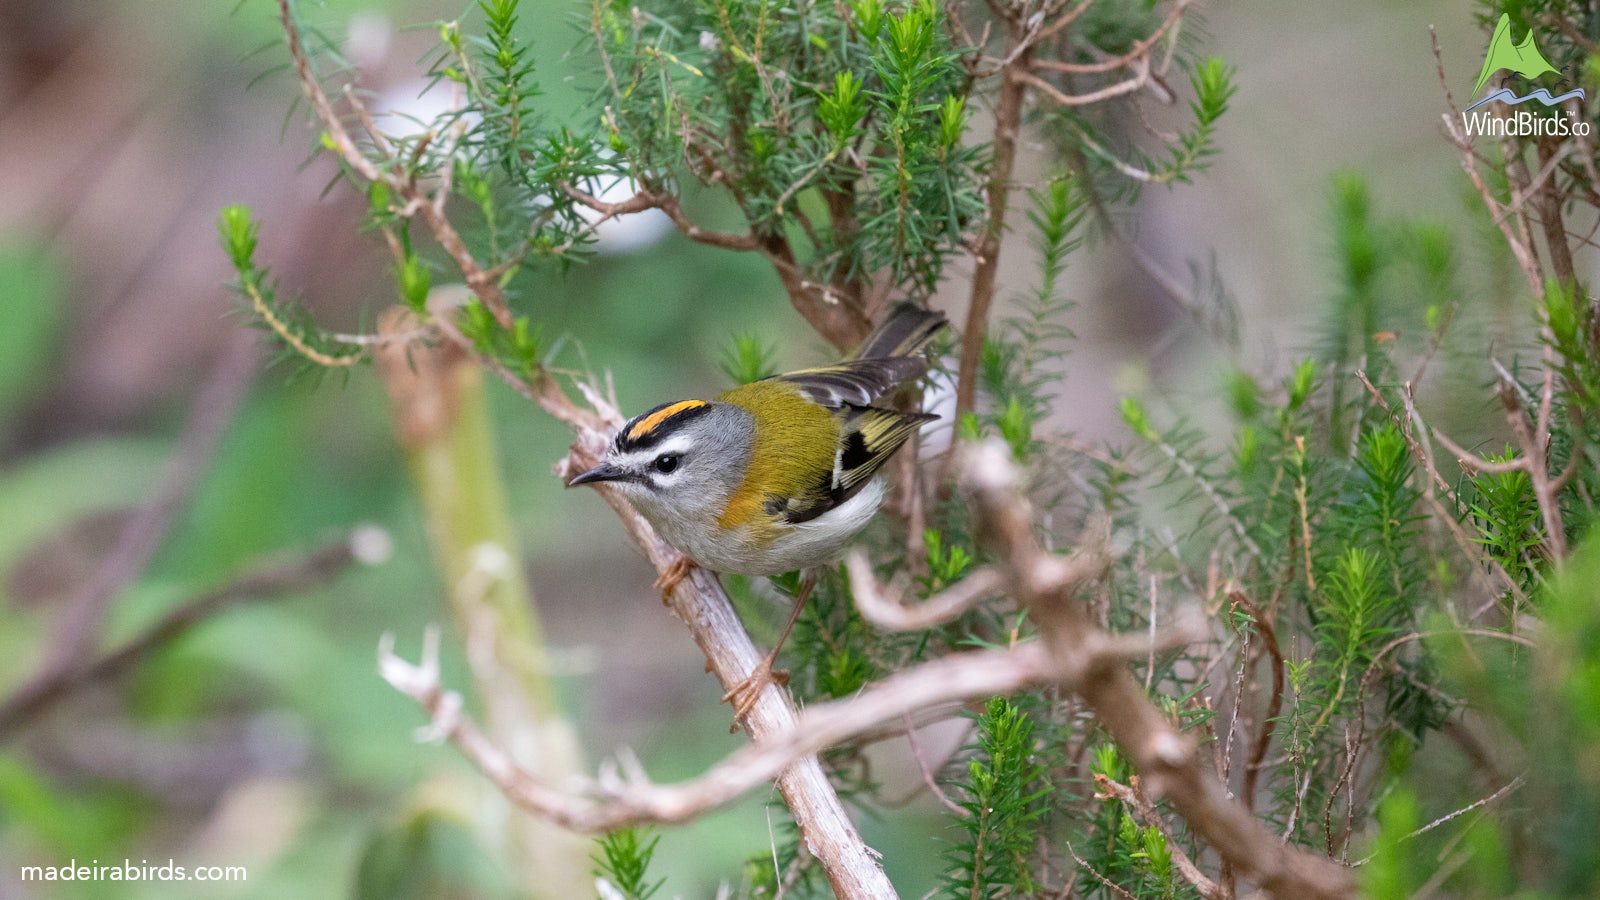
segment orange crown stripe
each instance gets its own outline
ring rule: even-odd
[[[645,417],[635,424],[628,432],[628,439],[633,440],[638,440],[652,432],[666,420],[682,412],[707,405],[705,401],[697,400],[685,400],[665,407]]]

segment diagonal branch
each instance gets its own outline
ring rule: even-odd
[[[42,664],[5,707],[26,706],[54,690],[55,683],[72,673],[92,647],[108,608],[125,587],[142,573],[186,503],[254,377],[258,358],[253,339],[241,331],[223,350],[197,399],[159,482],[149,500],[135,512],[118,535],[115,544],[86,581],[64,602],[62,614]]]
[[[1179,872],[1196,890],[1202,898],[1220,898],[1226,896],[1217,883],[1203,874],[1174,839],[1171,830],[1141,788],[1138,775],[1132,776],[1128,785],[1121,784],[1096,771],[1094,775],[1095,784],[1101,794],[1118,800],[1133,810],[1137,818],[1147,826],[1158,828],[1167,840],[1168,851],[1172,854],[1173,865]]]
[[[602,215],[601,221],[619,216],[655,209],[664,213],[684,236],[695,242],[726,249],[752,252],[760,248],[760,243],[754,235],[709,231],[693,222],[682,209],[678,198],[671,194],[645,190],[640,190],[625,200],[613,202],[604,201],[592,194],[564,181],[559,187],[571,199]]]
[[[363,105],[353,91],[346,91],[346,99],[373,137],[375,148],[384,156],[382,168],[363,153],[333,107],[311,66],[288,0],[278,0],[281,22],[298,79],[330,143],[342,161],[367,182],[384,184],[404,201],[402,208],[407,217],[420,214],[440,246],[456,264],[468,286],[502,327],[511,327],[511,315],[494,268],[486,268],[477,261],[445,213],[444,202],[448,194],[448,184],[433,196],[414,178],[400,177],[400,168],[375,128]],[[449,177],[451,167],[445,166],[445,178]]]
[[[87,685],[122,675],[159,648],[178,639],[217,614],[242,603],[292,593],[326,581],[355,559],[355,533],[346,538],[326,545],[301,558],[264,565],[223,586],[203,593],[176,607],[135,636],[102,655],[51,674],[50,678],[33,681],[0,704],[0,742],[56,704]]]
[[[879,898],[896,896],[874,852],[867,846],[846,813],[817,756],[810,754],[800,757],[777,777],[777,786],[797,824],[806,847],[817,858],[837,896],[845,898]],[[675,615],[686,624],[707,661],[707,667],[725,691],[743,682],[763,659],[713,574],[696,567],[689,576],[681,579],[666,598]],[[556,464],[556,474],[564,479],[597,465],[622,416],[592,389],[585,392],[596,413],[580,410],[563,396],[540,398],[552,414],[575,425],[576,437],[567,457]],[[601,485],[600,494],[618,515],[629,535],[658,573],[666,573],[682,559],[618,493]],[[757,743],[795,732],[797,712],[788,697],[776,684],[767,686],[743,723],[748,733]],[[605,430],[590,425],[598,419]]]
[[[1040,629],[1043,641],[1056,661],[1063,686],[1080,695],[1139,770],[1147,793],[1165,797],[1194,833],[1206,840],[1232,870],[1256,880],[1267,892],[1283,898],[1344,898],[1355,893],[1351,877],[1338,865],[1282,843],[1226,792],[1203,763],[1195,741],[1177,729],[1153,704],[1125,666],[1114,654],[1102,652],[1108,637],[1090,618],[1074,594],[1084,575],[1086,560],[1060,557],[1044,550],[1035,538],[1033,513],[1020,492],[1020,475],[1003,443],[992,441],[962,452],[960,485],[974,505],[980,538],[1006,575],[1009,587]]]

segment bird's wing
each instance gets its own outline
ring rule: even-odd
[[[926,362],[910,356],[852,360],[829,366],[799,370],[775,376],[773,380],[788,382],[794,385],[810,400],[831,409],[839,410],[848,406],[866,407],[901,383],[920,377],[926,370]]]
[[[782,510],[773,510],[791,524],[809,521],[846,502],[858,493],[921,424],[939,417],[923,413],[906,413],[874,407],[850,407],[845,413],[845,420],[835,461],[828,483],[786,499]]]

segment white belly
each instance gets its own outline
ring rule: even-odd
[[[875,477],[848,501],[812,520],[791,525],[782,525],[776,537],[765,543],[733,533],[724,532],[714,538],[701,534],[673,534],[670,525],[661,522],[661,535],[700,565],[718,572],[751,575],[772,575],[810,567],[830,564],[839,560],[850,543],[870,522],[885,494],[884,481]]]

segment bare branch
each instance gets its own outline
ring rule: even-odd
[[[1502,474],[1526,470],[1528,466],[1524,457],[1501,462],[1487,460],[1462,447],[1436,427],[1432,432],[1433,437],[1455,456],[1458,464],[1468,475],[1491,474]]]
[[[999,93],[995,103],[991,156],[986,191],[988,203],[987,215],[977,249],[957,377],[954,419],[958,421],[976,408],[978,371],[999,272],[1001,249],[1024,110],[1035,46],[1017,21],[1007,20],[1009,64],[1001,69]]]
[[[858,551],[850,554],[846,564],[855,603],[863,618],[872,625],[888,631],[916,631],[929,629],[950,621],[976,606],[979,601],[995,593],[1004,584],[999,572],[989,568],[979,569],[948,589],[915,606],[906,605],[902,596],[888,594],[888,587],[878,584],[866,555]]]
[[[403,200],[403,214],[410,216],[420,213],[440,246],[456,264],[465,282],[502,327],[510,327],[512,318],[497,277],[477,261],[445,213],[443,206],[448,193],[448,182],[432,197],[413,179],[402,178],[388,168],[396,161],[385,153],[383,168],[363,154],[333,108],[311,66],[288,0],[278,0],[281,22],[298,78],[317,118],[338,155],[353,171],[366,181],[385,184]],[[362,121],[371,124],[371,119],[360,100],[352,91],[346,91],[346,99]],[[374,144],[382,153],[387,145],[379,139]],[[445,165],[444,176],[447,180],[452,169]]]
[[[597,833],[635,824],[685,822],[734,800],[744,792],[767,783],[824,748],[838,745],[919,710],[990,696],[1010,694],[1051,679],[1053,664],[1040,643],[1029,643],[1002,650],[977,651],[945,657],[895,674],[852,698],[807,707],[788,730],[764,737],[734,752],[695,779],[668,785],[653,784],[635,765],[605,774],[576,792],[553,786],[519,767],[478,729],[471,716],[462,711],[461,697],[439,684],[436,628],[429,631],[421,660],[413,665],[393,655],[393,634],[386,634],[379,650],[379,671],[390,684],[420,704],[430,714],[430,723],[418,733],[423,740],[452,740],[503,793],[524,808],[574,830]]]
[[[1085,94],[1067,94],[1049,82],[1029,72],[1017,72],[1016,77],[1042,93],[1049,99],[1059,105],[1071,107],[1089,105],[1135,92],[1147,84],[1150,79],[1149,60],[1142,58],[1135,66],[1135,75],[1127,79]]]
[[[1035,62],[1036,68],[1075,74],[1098,74],[1128,66],[1142,56],[1174,26],[1193,0],[1177,0],[1162,23],[1147,37],[1137,42],[1124,54],[1100,62],[1085,64],[1068,63],[1052,59],[1040,59]],[[1080,5],[1046,28],[1040,34],[1041,38],[1048,37],[1066,25],[1084,11],[1089,1],[1085,0]]]
[[[311,66],[309,58],[301,41],[298,26],[294,20],[288,0],[279,0],[280,19],[297,76],[318,120],[322,123],[330,141],[342,160],[367,181],[379,181],[381,177],[378,167],[361,152],[333,108]]]
[[[1281,711],[1286,679],[1286,665],[1272,623],[1261,609],[1243,592],[1235,588],[1226,592],[1229,600],[1243,607],[1254,620],[1256,629],[1263,639],[1264,647],[1271,659],[1272,671],[1272,690],[1266,711],[1259,724],[1259,728],[1244,773],[1241,790],[1241,798],[1247,809],[1254,810],[1256,784]]]
[[[562,182],[559,187],[571,199],[601,214],[601,221],[619,216],[654,209],[664,212],[683,235],[696,242],[726,249],[745,251],[759,250],[760,245],[754,235],[725,233],[709,231],[694,223],[683,211],[677,197],[670,194],[644,190],[637,191],[633,196],[623,201],[611,202],[605,201],[573,185]]]
[[[1056,662],[1062,684],[1080,695],[1132,761],[1152,795],[1165,795],[1195,834],[1205,839],[1234,871],[1254,879],[1276,896],[1300,898],[1343,898],[1355,893],[1349,874],[1332,862],[1285,845],[1227,793],[1202,764],[1197,745],[1152,705],[1144,691],[1118,657],[1105,652],[1106,636],[1090,619],[1074,594],[1084,575],[1097,570],[1084,561],[1099,555],[1104,570],[1104,550],[1081,551],[1084,560],[1063,559],[1041,548],[1034,536],[1032,512],[1020,493],[1020,476],[1003,443],[993,441],[961,451],[961,486],[974,505],[980,538],[997,559],[1012,591],[1040,629],[1042,639]]]
[[[1525,782],[1525,776],[1519,775],[1502,787],[1490,794],[1472,803],[1444,815],[1427,824],[1416,829],[1402,837],[1402,841],[1412,839],[1437,828],[1460,816],[1496,801],[1519,789]],[[1377,854],[1373,854],[1352,863],[1352,867],[1366,866]]]

